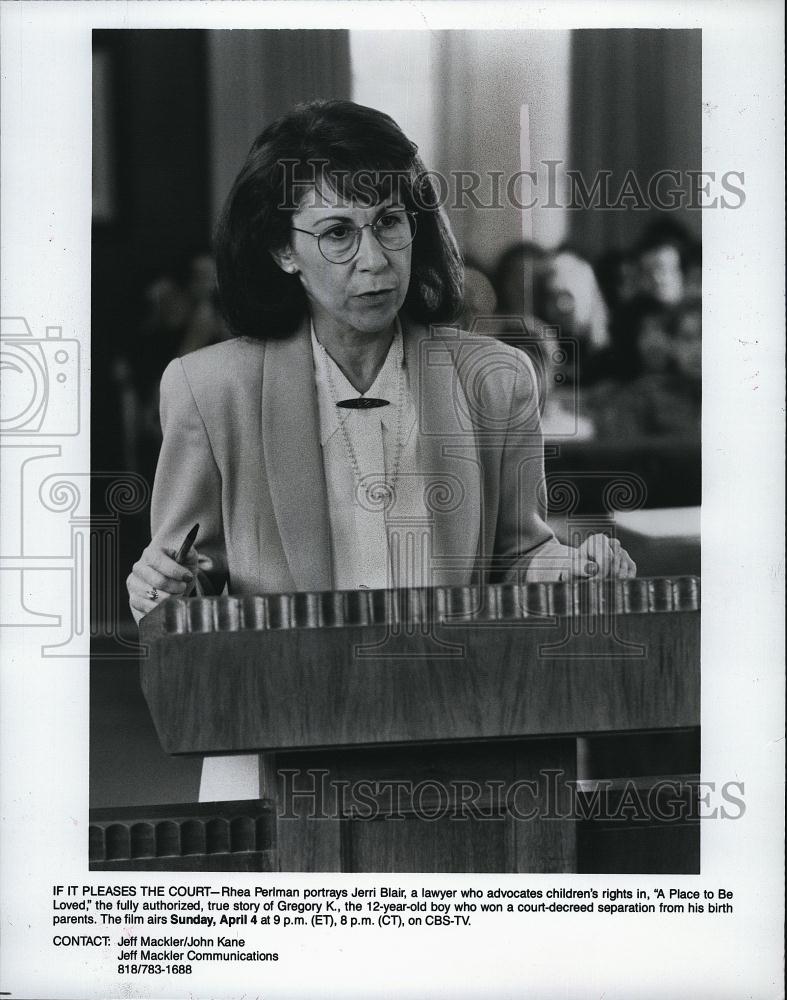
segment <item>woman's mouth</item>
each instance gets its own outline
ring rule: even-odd
[[[389,296],[390,296],[395,289],[389,288],[368,291],[358,294],[354,297],[363,302],[370,303],[382,302]]]

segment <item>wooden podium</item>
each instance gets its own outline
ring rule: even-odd
[[[699,581],[694,576],[575,584],[505,585],[442,589],[170,599],[142,621],[141,639],[148,652],[141,665],[142,685],[162,747],[170,754],[260,753],[261,794],[276,814],[272,867],[285,871],[428,872],[577,872],[579,828],[587,818],[587,799],[577,791],[577,738],[608,734],[663,733],[697,729],[700,717]],[[616,793],[601,796],[607,807]]]

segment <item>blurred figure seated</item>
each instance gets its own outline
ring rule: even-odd
[[[535,313],[535,301],[541,268],[548,255],[544,249],[534,242],[519,241],[508,246],[499,256],[492,275],[492,283],[496,298],[496,316],[485,322],[483,332],[527,353],[533,362],[539,393],[539,406],[542,413],[547,393],[547,364],[543,342],[545,322]]]
[[[614,378],[599,384],[582,394],[583,413],[592,419],[598,440],[616,441],[655,436],[668,436],[696,440],[700,437],[701,405],[701,304],[696,299],[671,309],[655,299],[640,297],[638,301],[639,318],[630,332],[631,353],[627,361],[629,379]]]
[[[608,309],[611,314],[632,300],[638,292],[639,271],[635,257],[629,251],[613,250],[605,253],[598,259],[594,269],[598,283]]]
[[[507,317],[522,319],[530,326],[536,326],[535,290],[540,267],[547,255],[541,247],[531,242],[517,242],[508,247],[499,257],[492,276],[492,281],[497,300],[497,312],[502,321]]]
[[[138,337],[125,355],[117,358],[113,369],[122,411],[123,451],[127,468],[152,477],[161,440],[158,391],[162,373],[172,359],[229,338],[229,333],[218,307],[214,259],[208,254],[202,253],[187,259],[169,275],[162,275],[145,289],[143,315]]]
[[[680,250],[676,245],[666,242],[641,250],[639,258],[640,284],[642,292],[668,305],[678,304],[683,295],[683,277]]]
[[[607,374],[607,351],[610,345],[608,312],[591,264],[567,248],[551,256],[543,264],[537,277],[536,304],[538,312],[548,326],[555,327],[562,338],[576,341],[578,382],[583,385],[588,385]]]
[[[687,254],[695,242],[681,224],[670,218],[657,218],[645,231],[636,248],[636,257],[639,275],[639,292],[650,296],[667,305],[677,305],[685,296],[684,262]]]
[[[632,342],[633,331],[639,327],[643,305],[654,301],[666,308],[674,308],[686,299],[698,296],[701,290],[701,248],[682,225],[669,218],[657,218],[645,231],[634,252],[637,294],[627,300],[620,301],[613,309],[610,331],[613,350],[608,375],[619,378],[635,377],[638,365],[635,359],[638,349]]]

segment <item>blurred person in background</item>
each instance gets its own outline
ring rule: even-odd
[[[683,298],[684,287],[680,248],[673,242],[660,240],[640,247],[639,256],[639,280],[641,291],[667,305],[675,305]]]
[[[497,313],[503,320],[507,317],[520,318],[530,325],[537,325],[536,317],[535,292],[539,268],[547,256],[546,250],[532,242],[517,242],[505,249],[499,257],[493,271],[492,282],[497,299]]]
[[[540,267],[537,279],[536,302],[539,315],[547,326],[555,327],[561,337],[574,339],[577,349],[576,374],[567,372],[568,377],[583,385],[591,384],[605,374],[607,353],[610,343],[608,311],[591,264],[572,250],[565,249],[547,257]]]
[[[120,402],[124,452],[127,468],[135,470],[151,482],[161,441],[159,417],[159,383],[163,372],[172,359],[226,340],[230,335],[218,305],[215,262],[210,254],[203,252],[186,258],[168,274],[162,275],[149,284],[144,291],[143,313],[132,351],[116,359],[113,371]]]
[[[496,298],[496,317],[486,325],[485,332],[527,354],[533,363],[538,388],[539,402],[542,412],[548,393],[548,366],[543,344],[544,320],[537,314],[536,299],[541,267],[548,256],[547,251],[534,242],[518,241],[508,246],[499,256],[492,272],[492,283]]]
[[[647,227],[632,254],[635,267],[635,294],[622,298],[613,306],[610,327],[612,350],[609,362],[609,374],[618,379],[634,378],[638,373],[640,347],[636,342],[640,336],[640,329],[643,313],[652,313],[654,301],[667,309],[673,309],[686,299],[693,300],[701,294],[701,247],[682,225],[669,218],[658,218]]]
[[[596,263],[594,269],[598,283],[608,309],[611,315],[631,300],[638,293],[638,266],[631,252],[620,250],[612,250],[603,254]]]
[[[687,301],[671,308],[656,300],[639,297],[639,315],[631,330],[630,353],[625,366],[625,377],[599,383],[582,396],[583,411],[593,422],[597,439],[609,441],[631,440],[652,437],[669,437],[695,441],[700,437],[701,403],[701,307],[698,300]]]
[[[632,381],[645,374],[665,371],[672,361],[672,347],[670,336],[671,308],[653,296],[640,294],[628,304],[626,312],[626,336],[619,339],[611,355],[608,375],[624,381]]]
[[[684,273],[688,254],[696,244],[686,228],[674,219],[662,216],[657,218],[647,226],[636,247],[639,292],[648,295],[669,306],[677,305],[686,294]]]

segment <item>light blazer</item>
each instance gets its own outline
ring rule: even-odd
[[[150,508],[154,544],[177,550],[190,527],[198,520],[200,564],[215,592],[250,593],[330,590],[332,579],[327,495],[319,437],[318,412],[308,321],[287,340],[260,342],[241,337],[176,359],[165,369],[161,384],[162,444]],[[406,363],[417,410],[418,462],[427,479],[426,493],[433,558],[433,585],[454,585],[505,579],[554,579],[568,556],[543,520],[539,497],[543,486],[543,454],[535,376],[526,355],[497,341],[460,334],[450,327],[429,331],[402,318]]]

